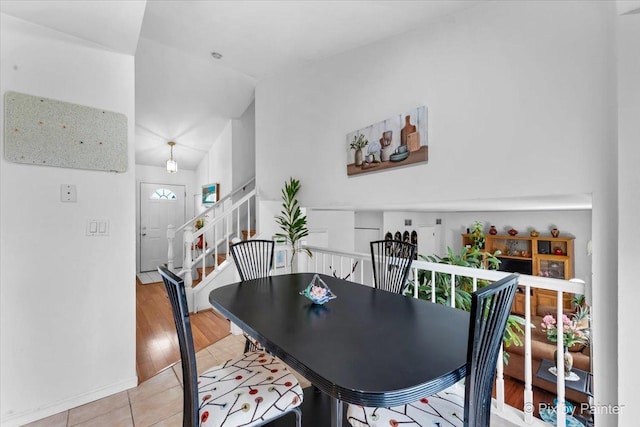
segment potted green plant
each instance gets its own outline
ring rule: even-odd
[[[205,221],[205,219],[204,218],[200,218],[196,220],[194,224],[195,229],[198,230],[204,227]]]
[[[283,241],[291,247],[291,254],[290,265],[292,273],[294,270],[294,261],[298,252],[302,251],[311,257],[311,253],[307,248],[299,249],[299,241],[308,235],[308,230],[306,226],[306,215],[303,214],[299,206],[296,196],[300,188],[300,182],[292,177],[285,184],[281,191],[283,200],[281,214],[276,217],[276,221],[284,233],[276,233],[274,237],[278,240]]]
[[[486,238],[485,234],[483,230],[484,226],[480,221],[475,221],[470,234],[472,242],[472,247],[478,249],[483,249],[485,244]]]
[[[473,283],[471,278],[457,275],[455,285],[455,294],[452,295],[451,279],[451,275],[443,273],[436,273],[434,278],[431,271],[423,270],[419,270],[418,275],[418,295],[420,299],[431,300],[432,289],[435,289],[435,296],[436,302],[447,305],[451,305],[451,300],[455,299],[455,307],[469,311],[471,306],[471,294],[473,290]],[[419,258],[431,262],[473,268],[484,268],[485,263],[491,269],[497,269],[500,263],[496,255],[500,255],[500,250],[494,253],[484,252],[476,247],[469,248],[471,249],[464,248],[458,253],[454,253],[451,248],[447,248],[447,255],[443,257],[436,255],[424,256],[419,254]],[[485,286],[489,282],[478,280],[478,287]],[[410,283],[407,294],[413,294],[413,283]],[[432,280],[435,280],[435,286],[431,287]]]
[[[368,144],[368,140],[367,140],[362,133],[358,135],[354,135],[352,142],[350,144],[350,149],[355,150],[355,166],[361,166],[363,162],[363,154],[362,149]]]

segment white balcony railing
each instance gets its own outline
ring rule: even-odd
[[[313,254],[312,258],[301,257],[298,271],[317,272],[343,278],[369,286],[373,283],[372,277],[371,254],[336,251],[324,248],[306,246]],[[504,368],[502,350],[497,364],[496,381],[496,397],[493,413],[517,425],[529,425],[541,421],[533,418],[532,357],[531,327],[524,327],[524,408],[529,410],[522,411],[505,404],[503,368]],[[524,291],[524,311],[525,325],[532,325],[531,299],[532,289],[543,289],[557,292],[556,319],[561,319],[563,312],[563,293],[586,295],[584,282],[520,275],[519,284]],[[435,277],[435,272],[451,276],[451,295],[455,295],[455,279],[460,276],[470,278],[472,282],[473,290],[477,289],[478,281],[497,281],[510,273],[505,272],[464,267],[417,260],[412,263],[411,280],[416,280],[421,270],[431,272],[431,277]],[[565,411],[561,410],[565,404],[565,378],[561,374],[557,379],[557,396],[558,402],[557,425],[565,425]],[[562,354],[564,350],[562,322],[558,322],[558,337],[557,348],[558,354]],[[559,358],[557,368],[558,372],[563,372],[564,366],[563,358]],[[414,286],[414,298],[418,298],[418,287]],[[437,292],[431,292],[433,303]],[[455,305],[455,299],[451,298],[451,305]],[[282,272],[289,272],[286,268]]]

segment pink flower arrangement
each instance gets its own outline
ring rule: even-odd
[[[577,344],[584,344],[588,342],[588,337],[583,329],[578,324],[578,320],[575,315],[571,318],[563,314],[562,318],[563,332],[563,346],[567,348]],[[543,317],[541,325],[542,329],[547,332],[547,338],[552,342],[557,342],[558,336],[557,323],[555,317],[551,315],[547,315]]]
[[[310,292],[309,292],[311,297],[315,299],[319,300],[323,299],[326,295],[328,291],[324,288],[319,286],[312,286]]]

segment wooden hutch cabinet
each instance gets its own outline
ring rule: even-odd
[[[493,235],[487,234],[485,238],[485,246],[483,250],[492,253],[500,249],[501,255],[496,256],[501,260],[499,270],[537,276],[569,280],[574,277],[574,237],[562,237],[540,236],[536,237],[503,235]],[[537,306],[547,306],[556,308],[557,292],[538,289],[532,289],[531,300],[534,315]],[[524,288],[520,288],[514,303],[513,311],[524,315]],[[571,309],[572,294],[564,293],[563,298],[563,305],[565,309]],[[462,240],[463,246],[472,245],[471,234],[462,234]]]

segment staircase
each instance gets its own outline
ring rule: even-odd
[[[169,225],[167,232],[167,237],[169,241],[167,259],[168,268],[184,279],[190,311],[196,312],[199,305],[203,307],[208,304],[197,303],[196,297],[215,287],[217,283],[229,283],[235,280],[235,276],[217,280],[221,275],[225,275],[225,270],[230,270],[232,275],[235,275],[235,270],[226,268],[232,263],[227,259],[227,252],[230,245],[237,240],[250,238],[256,235],[255,224],[255,212],[256,196],[255,181],[253,179],[220,200],[213,206],[207,209],[178,228]],[[183,243],[185,257],[182,268],[178,272],[174,268],[173,244],[176,234],[183,230]],[[195,228],[196,222],[205,224],[200,228]]]
[[[192,288],[194,288],[202,282],[202,278],[211,275],[215,269],[215,265],[222,265],[225,261],[227,257],[227,253],[218,253],[217,263],[215,263],[210,266],[205,268],[204,272],[202,271],[202,267],[195,267],[196,274],[192,274]]]

